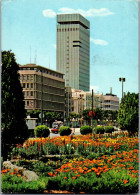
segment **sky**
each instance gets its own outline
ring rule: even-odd
[[[119,80],[119,78],[125,77],[126,81],[124,83],[124,92],[133,92],[138,93],[138,62],[139,58],[138,53],[138,40],[139,36],[138,27],[139,22],[138,19],[138,0],[63,0],[2,0],[1,7],[2,14],[1,15],[1,35],[2,41],[1,46],[2,50],[12,50],[15,55],[17,63],[22,65],[30,63],[34,63],[56,71],[56,15],[62,13],[79,13],[85,17],[86,19],[90,21],[90,89],[93,89],[95,93],[104,93],[102,94],[110,93],[110,89],[112,86],[112,93],[116,95],[120,98],[122,97],[122,84]]]

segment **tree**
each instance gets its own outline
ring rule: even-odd
[[[119,108],[118,117],[118,123],[121,129],[123,130],[127,129],[131,136],[132,135],[136,132],[138,132],[138,94],[128,92],[122,99],[122,101]]]
[[[39,118],[39,114],[41,113],[41,110],[31,110],[27,112],[26,115],[27,117],[28,115],[32,118]]]
[[[11,145],[14,144],[23,143],[23,142],[27,137],[28,130],[26,124],[25,120],[26,116],[26,112],[24,106],[24,102],[23,100],[24,98],[21,85],[20,83],[18,69],[19,71],[19,67],[16,62],[14,53],[10,51],[3,51],[2,54],[2,80],[1,84],[2,90],[2,155],[4,159],[7,157],[8,152],[10,152]]]
[[[63,114],[58,112],[45,112],[45,119],[47,119],[47,121],[49,124],[50,127],[51,125],[55,120],[62,121],[63,119]]]
[[[104,110],[103,113],[105,119],[116,120],[117,120],[118,115],[118,111],[116,109],[115,111],[111,110]]]

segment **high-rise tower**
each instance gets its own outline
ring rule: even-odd
[[[89,21],[79,14],[58,14],[57,17],[57,71],[61,72],[64,74],[65,82],[66,86],[69,86],[76,89],[80,89],[85,91],[89,91],[90,81],[90,30],[89,32],[90,25]]]

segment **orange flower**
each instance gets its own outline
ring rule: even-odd
[[[72,177],[72,179],[76,179],[76,177]]]
[[[51,176],[53,176],[53,173],[51,172],[47,173]]]
[[[124,184],[128,183],[128,180],[124,180]]]
[[[67,177],[64,177],[64,179],[67,179]]]
[[[14,172],[11,172],[10,175],[14,175]]]
[[[95,173],[99,176],[101,172],[100,172]]]

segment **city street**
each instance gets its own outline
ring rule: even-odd
[[[72,130],[72,134],[74,131],[74,135],[80,135],[80,128],[71,128]],[[59,134],[51,133],[51,129],[50,132],[50,138],[61,136]]]

